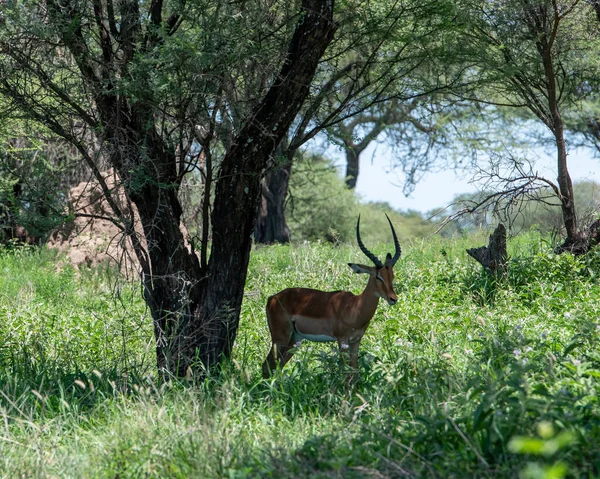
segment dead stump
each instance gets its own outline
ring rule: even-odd
[[[481,264],[484,268],[495,276],[502,276],[506,274],[507,261],[508,259],[506,241],[506,228],[501,222],[496,228],[491,236],[490,235],[488,246],[483,246],[476,248],[471,248],[466,250],[469,255]]]

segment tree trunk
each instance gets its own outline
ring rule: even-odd
[[[548,125],[554,134],[557,151],[557,167],[558,175],[557,180],[560,192],[561,210],[566,233],[566,238],[563,244],[557,248],[557,252],[568,251],[575,253],[580,253],[583,246],[587,242],[585,236],[578,230],[577,217],[574,200],[572,181],[568,170],[566,145],[564,137],[564,123],[560,114],[559,97],[557,90],[557,84],[552,56],[552,42],[539,42],[539,45],[547,83],[548,99],[548,104],[550,115],[550,121]]]
[[[560,117],[556,112],[557,117],[555,121],[555,138],[557,150],[557,157],[558,175],[557,179],[561,195],[561,209],[567,237],[567,241],[571,242],[576,240],[578,233],[577,217],[575,208],[572,182],[567,165],[567,157],[566,146],[564,138],[564,128]]]
[[[198,296],[204,274],[197,256],[188,244],[180,228],[182,209],[177,195],[179,186],[175,166],[175,155],[152,129],[140,136],[135,133],[145,130],[151,109],[128,107],[130,122],[111,133],[117,146],[110,155],[112,164],[116,167],[127,195],[136,206],[142,227],[147,247],[143,250],[132,226],[126,230],[134,246],[135,251],[142,268],[142,278],[144,289],[144,298],[152,315],[156,342],[157,366],[161,374],[185,375],[194,358],[194,353],[187,344],[191,334],[188,327]],[[144,154],[133,154],[139,151],[139,145],[145,145]],[[122,151],[131,151],[130,155],[124,156]],[[120,217],[127,217],[126,212],[121,212]],[[151,158],[151,164],[146,163]]]
[[[345,145],[346,159],[347,164],[345,181],[346,185],[349,189],[355,189],[359,172],[359,163],[360,153],[351,145]]]
[[[306,97],[320,58],[333,37],[335,26],[332,20],[334,3],[324,0],[302,0],[303,14],[292,39],[285,62],[280,73],[263,100],[249,115],[248,120],[222,161],[216,183],[212,221],[212,246],[207,270],[201,275],[195,276],[189,285],[189,300],[178,305],[179,294],[171,290],[163,293],[175,296],[171,302],[186,310],[185,321],[177,324],[176,333],[170,342],[177,343],[177,355],[171,358],[169,369],[182,377],[197,361],[208,370],[217,364],[222,356],[229,357],[236,337],[254,229],[259,204],[261,174],[267,166],[268,159],[282,139]],[[182,285],[185,278],[173,278],[175,282]],[[169,316],[169,311],[162,310],[158,316]],[[180,250],[185,250],[182,239]]]
[[[258,244],[289,243],[290,239],[290,232],[286,222],[285,213],[285,203],[288,191],[294,153],[287,150],[287,144],[285,140],[276,148],[275,160],[271,161],[270,170],[261,183],[261,198],[258,216],[254,231],[254,241]]]
[[[592,224],[588,231],[579,231],[576,212],[574,201],[574,195],[572,183],[567,166],[567,156],[565,142],[562,127],[562,121],[560,121],[558,133],[555,134],[556,138],[558,163],[558,176],[557,180],[559,185],[560,195],[561,210],[566,232],[566,238],[563,243],[556,248],[556,253],[569,252],[577,255],[586,253],[593,244],[597,244],[597,231]]]

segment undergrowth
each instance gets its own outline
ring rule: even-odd
[[[359,294],[367,278],[351,274],[347,261],[367,262],[356,247],[315,244],[256,248],[252,255],[241,321],[233,358],[223,365],[221,374],[199,384],[182,381],[158,382],[154,370],[152,327],[137,286],[122,282],[110,268],[76,270],[48,251],[25,248],[0,251],[0,475],[4,477],[181,477],[226,478],[367,477],[597,477],[600,473],[600,433],[598,320],[600,311],[600,253],[594,252],[583,258],[550,254],[551,248],[533,234],[510,241],[509,274],[503,279],[490,278],[464,251],[480,241],[472,238],[406,243],[395,269],[398,304],[392,307],[382,303],[361,345],[359,382],[350,388],[331,344],[303,344],[289,365],[268,381],[261,380],[260,367],[270,345],[264,310],[267,296],[289,286],[308,286],[326,290],[347,289]],[[372,248],[381,258],[388,245]]]

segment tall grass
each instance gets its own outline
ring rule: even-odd
[[[151,323],[136,286],[121,282],[110,269],[76,270],[45,250],[0,251],[0,476],[5,477],[201,477],[212,478],[279,477],[545,477],[596,477],[600,472],[599,390],[600,362],[598,338],[600,254],[594,253],[585,258],[554,255],[538,236],[511,240],[509,275],[494,282],[463,251],[482,240],[470,238],[403,243],[403,255],[395,269],[399,303],[392,308],[382,303],[361,345],[359,382],[350,388],[338,364],[337,353],[329,344],[303,344],[287,367],[267,381],[261,379],[260,367],[270,345],[263,307],[268,296],[290,285],[361,292],[367,278],[351,273],[347,261],[366,261],[355,247],[318,244],[257,248],[252,255],[239,333],[233,357],[218,377],[211,377],[200,384],[177,382],[160,384],[155,380]],[[382,256],[390,245],[374,245],[374,252]]]

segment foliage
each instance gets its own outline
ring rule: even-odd
[[[55,166],[44,158],[46,152],[42,149],[35,147],[30,147],[7,152],[0,149],[0,216],[2,223],[0,227],[0,241],[8,235],[6,230],[18,226],[23,228],[30,237],[44,241],[52,231],[63,221],[66,201],[66,191],[60,187],[60,167]],[[6,161],[7,156],[21,156],[21,160],[13,167],[10,161]]]
[[[594,32],[595,19],[590,5],[584,2],[559,0],[555,2],[540,0],[525,2],[518,0],[502,0],[490,2],[473,1],[464,2],[458,10],[462,22],[457,29],[466,28],[465,36],[458,35],[454,40],[457,44],[462,41],[467,42],[456,50],[463,60],[471,59],[476,67],[466,72],[472,81],[465,84],[478,99],[507,106],[526,107],[551,129],[553,120],[548,114],[553,99],[543,96],[543,92],[556,88],[560,90],[556,102],[566,106],[585,96],[585,86],[578,82],[587,82],[598,65],[588,58],[599,47]],[[552,82],[545,83],[538,81],[546,76],[553,64],[557,70]]]
[[[600,314],[600,256],[597,250],[584,257],[551,254],[544,238],[531,234],[511,240],[509,276],[491,290],[486,276],[463,252],[480,238],[403,240],[403,255],[395,268],[399,303],[392,308],[382,304],[364,339],[360,360],[361,380],[349,390],[330,345],[303,344],[285,371],[268,381],[260,380],[260,365],[269,348],[264,306],[269,295],[285,287],[299,286],[360,291],[365,279],[352,273],[345,263],[363,258],[358,248],[325,244],[289,245],[255,249],[251,259],[239,334],[232,362],[224,364],[220,375],[195,384],[194,379],[161,383],[147,373],[153,370],[152,332],[138,290],[120,282],[110,270],[74,270],[46,250],[0,249],[0,413],[3,418],[1,476],[120,477],[399,477],[541,477],[543,473],[576,477],[596,476],[600,473],[598,427],[600,361],[597,318]],[[389,245],[372,248],[380,255]],[[367,230],[372,218],[364,217]]]
[[[597,155],[600,150],[600,103],[597,96],[599,90],[598,83],[598,75],[591,75],[588,80],[588,87],[591,94],[587,98],[574,108],[567,111],[565,115],[565,123],[569,133],[569,139],[575,146],[584,146],[593,148],[594,154]]]
[[[386,203],[363,203],[354,191],[347,189],[336,168],[328,161],[317,155],[304,157],[293,166],[286,214],[294,242],[321,240],[335,243],[356,243],[356,223],[359,213],[363,219],[363,227],[360,235],[367,244],[383,243],[392,244],[390,230],[385,215],[386,213],[396,226],[396,230],[400,241],[417,238],[423,238],[435,232],[435,225],[421,216],[417,211],[398,212]]]
[[[312,156],[295,163],[290,181],[290,195],[287,202],[286,211],[287,220],[294,241],[303,240],[324,240],[349,242],[355,237],[355,219],[358,214],[358,203],[357,198],[353,191],[347,189],[335,168],[320,157]]]
[[[0,128],[0,241],[13,239],[14,228],[21,228],[21,236],[28,236],[31,241],[44,242],[51,232],[64,220],[68,188],[80,180],[83,170],[75,161],[73,153],[64,143],[49,135],[46,129],[40,128],[17,118],[13,118],[4,122]],[[0,100],[0,113],[4,104]]]

